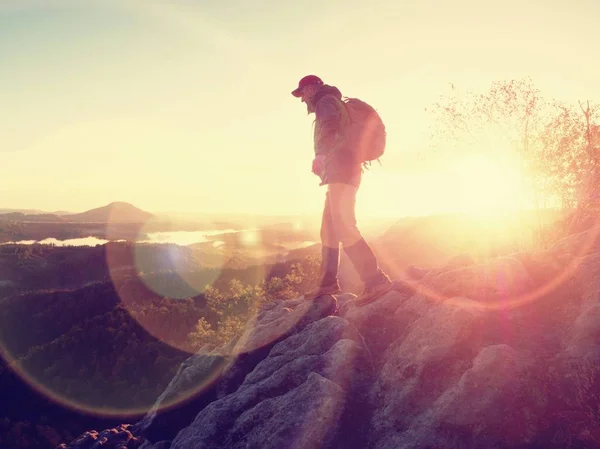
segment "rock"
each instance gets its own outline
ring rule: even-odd
[[[475,260],[469,255],[464,253],[450,259],[442,268],[442,271],[447,271],[455,269],[467,267],[475,265]]]
[[[337,310],[337,302],[332,296],[323,296],[313,300],[295,299],[281,302],[262,311],[247,324],[242,335],[238,340],[233,349],[235,355],[250,353],[272,344],[300,330],[308,324],[330,315],[334,315]]]
[[[134,436],[129,429],[130,425],[124,424],[116,428],[108,429],[98,432],[94,430],[86,432],[78,438],[68,445],[64,444],[59,445],[56,449],[136,449],[140,447],[142,440]]]
[[[387,351],[383,366],[371,392],[371,402],[375,408],[371,421],[370,434],[370,442],[374,448],[388,447],[409,428],[419,415],[426,412],[445,391],[459,380],[463,373],[470,365],[481,344],[479,336],[480,328],[476,323],[481,322],[481,311],[442,306],[432,307],[429,313],[410,324],[404,337],[397,340]]]
[[[562,254],[556,254],[548,250],[536,252],[523,252],[512,255],[521,262],[535,285],[540,286],[549,283],[556,283],[561,276],[570,276],[576,268],[575,262],[571,256]]]
[[[593,427],[600,424],[600,418],[588,411],[595,409],[600,403],[600,303],[596,302],[584,309],[574,322],[565,345],[565,349],[557,354],[548,366],[548,377],[553,400],[557,401],[555,408],[572,411],[570,416],[577,416],[577,420],[573,424],[578,426],[577,433],[588,427]],[[600,435],[597,435],[596,444],[600,446]]]
[[[555,254],[572,255],[570,256],[580,257],[588,254],[600,252],[600,226],[596,225],[589,229],[567,237],[560,240],[552,245],[550,251]]]
[[[422,279],[425,275],[427,275],[430,270],[416,267],[412,265],[410,265],[404,270],[405,274],[409,279],[418,280]]]
[[[338,313],[336,313],[340,316],[344,316],[346,312],[349,308],[354,307],[353,301],[357,298],[357,295],[352,293],[345,293],[337,296]]]
[[[233,348],[234,357],[219,382],[217,396],[222,397],[236,390],[246,376],[269,352],[275,344],[299,332],[309,324],[326,317],[337,313],[337,300],[331,296],[323,296],[313,300],[295,299],[282,302],[275,307],[257,316],[247,324],[243,333]]]
[[[576,279],[578,285],[583,293],[583,298],[584,302],[582,307],[586,308],[590,305],[600,302],[600,253],[596,253],[582,258],[575,259],[572,265],[573,269],[571,271]]]
[[[459,257],[444,266],[396,281],[393,290],[367,306],[357,308],[352,294],[340,295],[337,301],[327,295],[312,301],[298,300],[278,301],[265,305],[245,329],[241,337],[222,348],[205,348],[186,361],[147,417],[131,428],[86,433],[68,448],[119,447],[150,449],[249,449],[258,448],[363,449],[428,449],[465,448],[528,449],[599,448],[600,444],[600,258],[596,236],[589,231],[563,240],[549,250],[495,258],[484,264],[474,264],[469,258]],[[178,403],[196,389],[199,393],[171,410],[166,406]]]
[[[467,369],[457,382],[442,394],[423,415],[419,416],[406,433],[405,437],[414,447],[443,448],[456,446],[458,436],[464,447],[485,449],[491,447],[522,447],[531,443],[543,424],[542,415],[546,402],[544,397],[529,397],[532,391],[530,378],[526,376],[528,364],[518,352],[506,345],[496,345],[483,348],[475,358],[471,368]]]
[[[247,448],[276,449],[290,446],[300,448],[329,447],[334,442],[339,430],[340,416],[343,410],[344,392],[340,387],[330,380],[315,373],[310,373],[307,380],[297,388],[283,395],[264,400],[250,410],[241,415],[230,431],[231,441],[222,447],[233,448]],[[181,447],[175,444],[174,448]]]
[[[267,354],[276,343],[298,332],[308,324],[335,312],[337,305],[335,299],[328,296],[319,298],[313,301],[291,300],[270,304],[261,310],[246,326],[240,338],[222,347],[210,351],[206,347],[184,362],[173,380],[145,417],[134,426],[135,432],[154,442],[173,439],[178,431],[192,422],[198,412],[216,399],[227,395],[237,389],[244,379]],[[170,409],[167,407],[185,398],[184,404]]]
[[[595,448],[600,447],[600,418],[597,411],[600,400],[600,342],[596,339],[595,343],[589,346],[571,346],[557,355],[548,366],[546,378],[551,406],[547,410],[548,421],[555,425],[549,425],[546,438],[556,442],[557,447],[576,447]]]
[[[397,325],[394,314],[397,310],[407,298],[407,296],[393,291],[373,302],[363,307],[357,307],[352,304],[344,310],[340,310],[340,315],[343,316],[353,324],[358,330],[365,340],[376,365],[389,344],[396,340],[401,330]]]
[[[161,442],[152,443],[146,440],[138,449],[170,449],[171,445],[172,442],[168,440],[160,441]]]
[[[178,430],[191,422],[198,412],[198,411],[215,399],[215,384],[231,361],[231,350],[227,346],[211,350],[206,347],[202,348],[194,355],[182,363],[174,377],[167,387],[144,418],[132,427],[134,433],[143,435],[152,441],[173,437]]]
[[[531,281],[522,263],[514,257],[500,257],[491,260],[487,263],[449,270],[436,275],[430,273],[424,280],[419,292],[434,297],[439,302],[457,296],[467,297],[480,302],[487,302],[490,306],[507,299],[513,300],[520,295],[526,293],[532,286]]]
[[[171,449],[206,447],[216,448],[315,447],[315,441],[320,441],[321,447],[337,447],[342,441],[346,444],[349,435],[340,435],[343,424],[353,420],[355,429],[361,429],[365,421],[357,418],[354,400],[360,397],[370,375],[368,355],[362,341],[357,341],[358,333],[346,320],[336,317],[328,317],[312,324],[301,332],[275,345],[269,354],[244,381],[237,391],[214,402],[200,412],[192,424],[177,435]],[[356,432],[352,432],[352,437],[358,438]]]

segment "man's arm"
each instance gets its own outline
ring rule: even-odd
[[[326,155],[333,151],[337,143],[342,119],[337,99],[331,96],[326,96],[317,103],[315,112],[317,123],[320,124],[319,131],[315,139],[315,151],[316,155]]]

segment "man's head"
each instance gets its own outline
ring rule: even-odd
[[[300,80],[298,86],[292,93],[295,97],[301,98],[301,101],[305,103],[309,114],[314,112],[314,104],[313,100],[315,95],[318,91],[324,84],[322,80],[318,77],[314,75],[307,75]]]

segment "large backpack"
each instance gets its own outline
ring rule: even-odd
[[[351,150],[356,156],[363,166],[370,165],[371,161],[378,160],[384,154],[386,143],[386,131],[385,126],[380,116],[375,109],[361,99],[344,97],[343,103],[348,114],[350,124],[346,134],[346,140]]]

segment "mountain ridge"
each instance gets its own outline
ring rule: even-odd
[[[0,220],[31,222],[81,223],[86,222],[113,223],[144,223],[154,218],[155,215],[139,208],[130,203],[118,201],[114,201],[109,204],[77,213],[59,211],[53,212],[47,212],[35,209],[0,209]]]
[[[567,237],[546,249],[490,258],[485,263],[463,260],[421,273],[418,278],[397,280],[392,291],[363,308],[354,305],[355,295],[323,296],[311,302],[298,298],[264,304],[239,337],[220,347],[204,346],[184,363],[147,415],[137,423],[85,434],[60,448],[82,449],[101,439],[107,448],[182,449],[204,447],[228,449],[277,449],[283,447],[331,449],[440,449],[466,447],[474,449],[561,449],[566,447],[597,448],[600,444],[600,417],[594,413],[600,403],[600,367],[597,362],[600,345],[600,248],[599,227]],[[188,397],[190,389],[205,385],[206,379],[214,379],[200,392]],[[169,405],[175,397],[183,402],[178,408]]]

